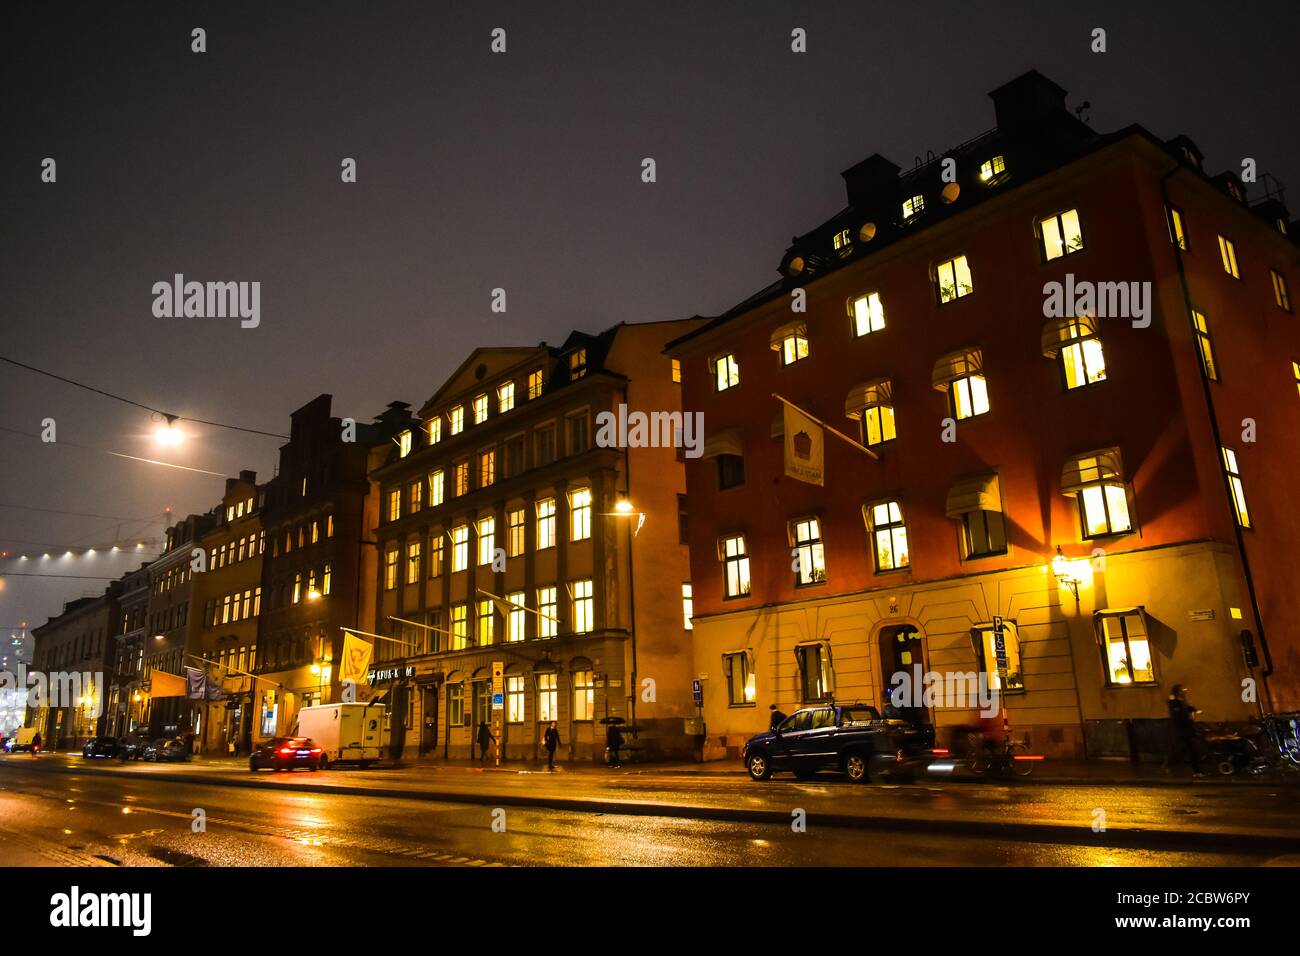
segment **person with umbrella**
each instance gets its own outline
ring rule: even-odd
[[[623,744],[623,735],[612,718],[607,726],[607,737],[608,761],[611,768],[621,767],[621,762],[619,751]]]

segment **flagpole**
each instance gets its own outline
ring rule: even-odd
[[[876,460],[880,457],[873,451],[856,440],[849,437],[826,423],[799,406],[776,393],[772,393],[772,397],[795,409],[808,418],[819,425],[827,431]]]
[[[457,636],[454,632],[423,623],[408,620],[390,615],[389,620],[410,625],[455,637]],[[351,628],[343,628],[347,631],[388,641],[419,650],[419,645],[399,640],[391,637],[359,631]]]
[[[494,601],[499,601],[518,609],[533,613],[543,619],[551,621],[557,624],[559,623],[558,619],[550,615],[544,614],[538,609],[534,609],[494,594],[482,588],[476,588],[477,592],[488,597]],[[570,591],[570,599],[572,599],[572,595]]]
[[[187,652],[184,656],[225,669],[227,671],[256,680],[271,684],[278,688],[282,688],[284,686],[277,682],[269,680],[231,666],[215,661]]]

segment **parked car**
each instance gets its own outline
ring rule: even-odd
[[[117,754],[118,759],[123,761],[130,760],[139,760],[143,758],[143,754],[150,742],[147,737],[132,733],[120,738]]]
[[[310,770],[317,770],[322,768],[322,748],[318,747],[312,739],[307,737],[279,737],[273,738],[258,746],[250,756],[249,769],[254,772],[262,769],[291,770],[297,767],[305,767]]]
[[[153,741],[144,748],[142,755],[142,760],[157,762],[171,762],[188,760],[190,756],[189,747],[184,739],[178,737],[174,738],[160,738]]]
[[[15,735],[5,741],[5,748],[8,753],[24,752],[35,753],[42,749],[37,741],[38,733],[35,727],[17,729]]]
[[[854,782],[865,782],[873,775],[922,759],[933,747],[933,728],[919,728],[905,721],[882,719],[875,707],[859,704],[827,704],[804,708],[791,715],[776,729],[755,735],[747,741],[741,759],[753,780],[768,780],[774,772],[791,771],[797,778],[805,779],[822,770],[832,770],[844,773]]]
[[[107,757],[117,757],[120,747],[118,739],[111,736],[100,736],[89,739],[83,747],[82,758]]]

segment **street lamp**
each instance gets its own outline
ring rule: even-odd
[[[179,444],[185,436],[175,425],[178,416],[166,415],[166,423],[158,425],[154,432],[154,437],[158,444],[166,446],[174,446]]]

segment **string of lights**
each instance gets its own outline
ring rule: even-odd
[[[184,416],[166,411],[131,399],[1,355],[0,361],[81,389],[151,412],[164,418],[170,426],[179,420],[246,433],[287,440],[290,436],[225,423]]]

